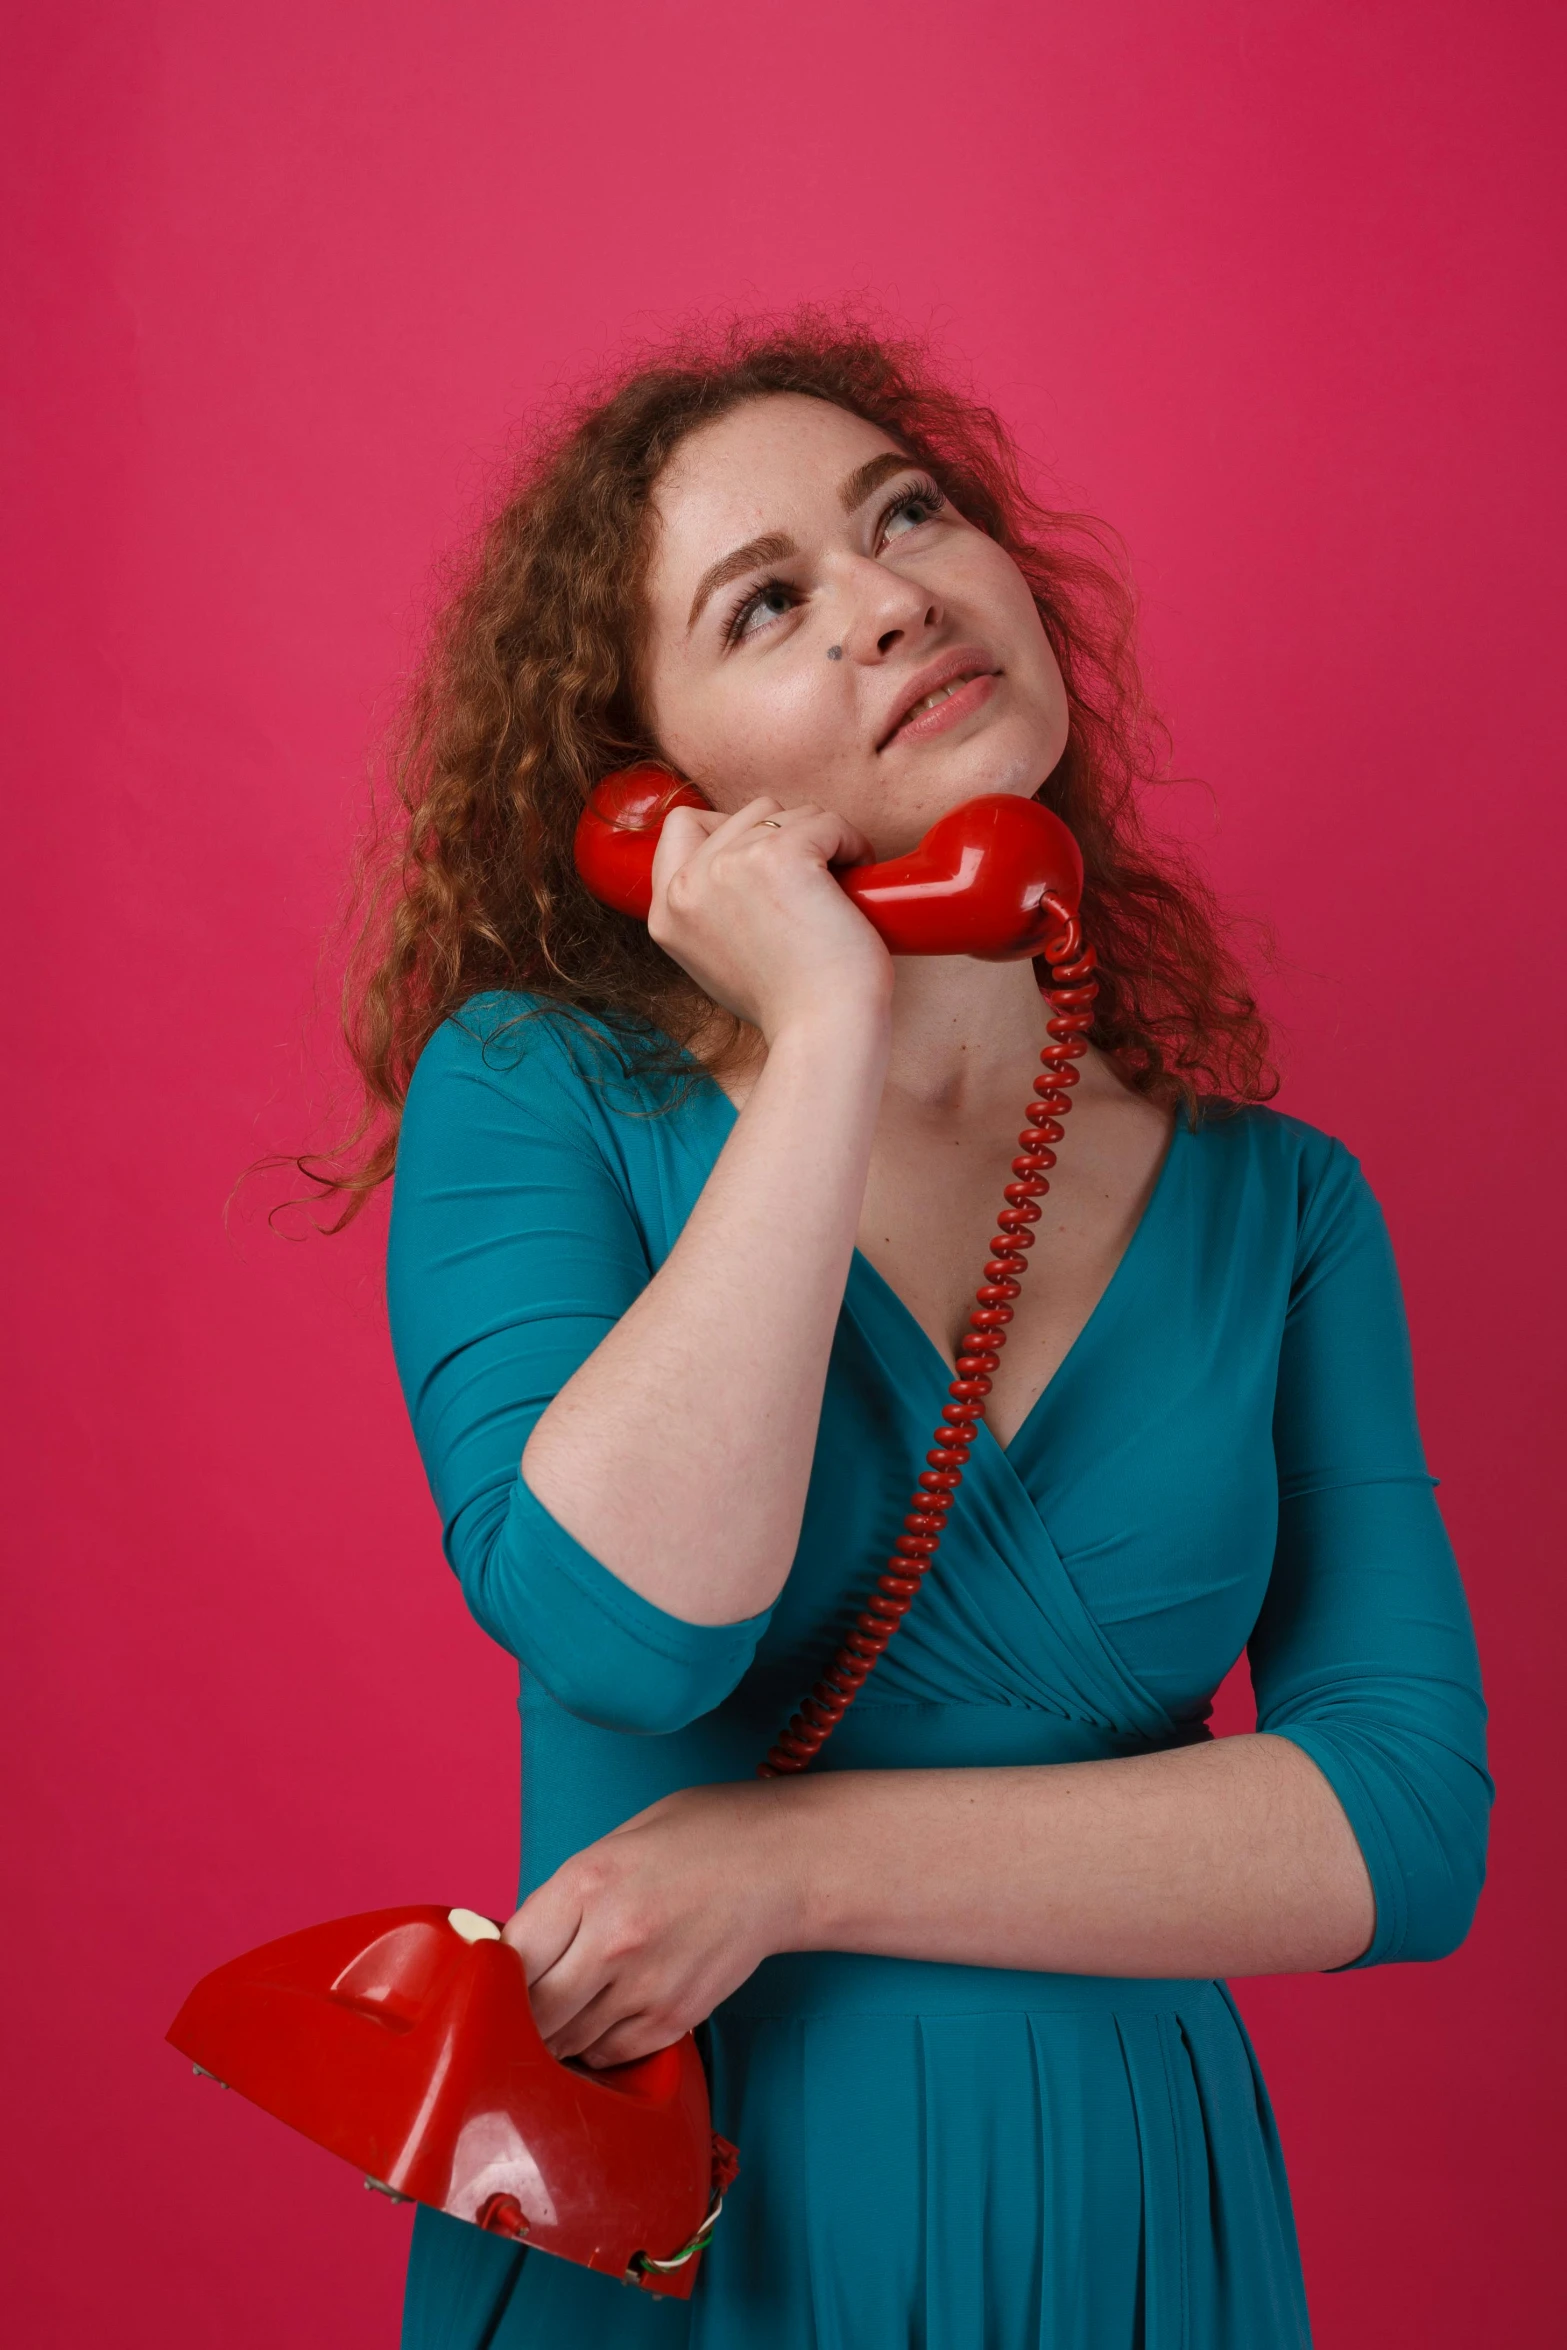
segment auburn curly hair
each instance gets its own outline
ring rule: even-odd
[[[605,772],[657,753],[637,681],[652,495],[661,472],[684,437],[748,400],[785,392],[829,401],[880,427],[928,471],[959,510],[1011,553],[1027,580],[1065,681],[1071,721],[1067,749],[1040,794],[1076,834],[1085,862],[1084,928],[1100,955],[1095,1039],[1133,1089],[1196,1115],[1273,1093],[1268,1034],[1212,893],[1181,855],[1147,837],[1138,792],[1159,774],[1166,740],[1143,691],[1135,653],[1135,602],[1117,536],[1091,517],[1044,507],[1023,486],[1015,445],[994,411],[941,380],[922,347],[816,309],[696,334],[641,359],[542,431],[459,567],[394,735],[387,796],[356,861],[354,934],[343,991],[344,1034],[365,1090],[361,1111],[336,1152],[295,1161],[344,1228],[394,1168],[401,1111],[418,1056],[435,1029],[477,994],[526,989],[564,1010],[591,1012],[633,1051],[673,1067],[699,1033],[708,1066],[720,1067],[744,1049],[745,1031],[717,1009],[637,922],[600,906],[577,879],[571,845],[582,800]]]

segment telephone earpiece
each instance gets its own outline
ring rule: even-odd
[[[1079,948],[1077,921],[1083,883],[1082,857],[1067,826],[1038,801],[990,793],[948,811],[906,856],[845,868],[837,878],[895,955],[963,955],[1000,962],[1044,956],[1053,962],[1074,960]],[[664,768],[648,762],[609,776],[594,789],[584,807],[574,839],[577,869],[589,891],[608,906],[646,921],[650,909],[653,855],[664,820],[676,806],[708,807],[702,793]]]
[[[654,852],[666,817],[677,805],[708,809],[711,805],[697,789],[654,763],[646,763],[609,775],[596,786],[585,803],[575,832],[574,851],[578,873],[593,896],[613,909],[646,922],[650,911]]]

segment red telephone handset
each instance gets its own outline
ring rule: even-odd
[[[1036,800],[989,793],[949,811],[906,856],[846,868],[837,875],[844,889],[896,955],[963,955],[1000,962],[1044,955],[1053,962],[1073,959],[1083,876],[1082,856],[1066,824]],[[657,765],[647,763],[610,775],[594,789],[582,811],[575,837],[576,866],[587,887],[601,902],[645,922],[650,911],[653,855],[665,819],[676,806],[709,807],[699,790]]]
[[[593,2075],[553,2058],[536,2030],[522,1966],[493,1923],[465,1911],[413,1906],[320,1925],[229,1962],[195,1986],[168,2037],[203,2070],[366,2171],[367,2183],[660,2293],[686,2298],[739,2158],[711,2129],[704,2067],[690,2034],[650,2058]],[[992,794],[950,811],[908,856],[847,869],[841,883],[895,953],[1048,960],[1048,1035],[953,1380],[895,1541],[846,1640],[771,1748],[758,1775],[800,1772],[810,1764],[875,1667],[933,1564],[979,1428],[1020,1283],[1093,1014],[1095,955],[1078,930],[1083,863],[1068,828],[1036,802]],[[644,766],[610,777],[591,794],[576,831],[576,859],[586,885],[605,903],[646,920],[657,832],[674,805],[706,806],[700,794],[660,767]]]

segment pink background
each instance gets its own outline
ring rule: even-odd
[[[858,290],[944,341],[1077,497],[1122,526],[1146,592],[1149,660],[1190,787],[1172,805],[1236,903],[1277,921],[1290,1108],[1347,1138],[1387,1204],[1411,1300],[1428,1444],[1482,1631],[1501,1784],[1491,1888],[1468,1947],[1444,1967],[1245,1987],[1288,2145],[1323,2350],[1545,2340],[1559,2319],[1560,2051],[1555,2015],[1562,1607],[1556,1570],[1561,1090],[1549,991],[1560,916],[1561,10],[1523,1],[1007,1],[633,6],[60,0],[18,29],[0,155],[20,260],[6,301],[19,537],[7,574],[12,1133],[7,1256],[21,1306],[6,1412],[16,1584],[3,1719],[23,1815],[7,1936],[9,2330],[30,2344],[357,2350],[394,2341],[406,2217],[255,2111],[196,2082],[160,2038],[189,1982],[221,1957],[313,1918],[409,1897],[506,1910],[517,1858],[513,1671],[463,1615],[404,1422],[383,1326],[379,1215],[339,1242],[290,1246],[224,1197],[253,1154],[323,1130],[331,1023],[302,1042],[372,743],[414,642],[435,559],[477,512],[509,432],[539,393],[688,311]]]

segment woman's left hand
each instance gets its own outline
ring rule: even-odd
[[[503,1931],[523,1959],[535,2019],[551,2053],[599,2066],[631,2061],[670,2044],[712,2012],[768,1955],[798,1946],[805,1888],[788,1781],[697,1786],[663,1799],[573,1857],[528,1897]]]

